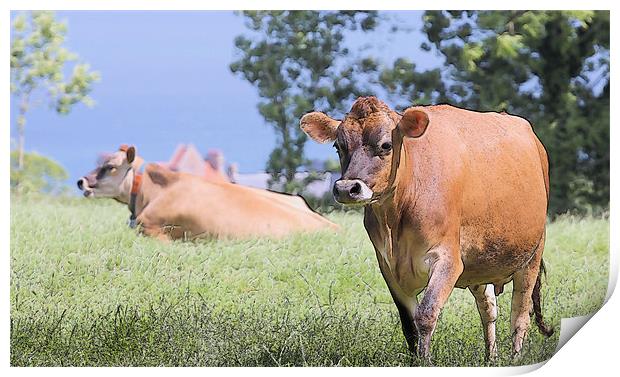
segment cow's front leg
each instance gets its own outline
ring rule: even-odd
[[[481,318],[483,328],[486,351],[486,355],[487,361],[494,360],[497,356],[496,339],[495,324],[498,313],[496,301],[496,297],[494,293],[494,288],[493,284],[469,286],[469,288],[476,301],[477,308]]]
[[[413,315],[418,304],[417,297],[408,300],[404,300],[396,295],[395,288],[391,286],[395,284],[391,276],[391,272],[388,267],[383,258],[380,251],[376,249],[376,254],[379,264],[380,270],[387,285],[394,302],[398,310],[401,322],[402,330],[408,346],[409,351],[414,355],[417,353],[417,346],[418,338],[416,329],[413,320]]]
[[[418,351],[420,356],[430,361],[430,348],[431,338],[433,333],[441,310],[453,289],[458,278],[461,274],[463,270],[463,265],[458,253],[458,246],[437,246],[427,252],[427,257],[430,264],[430,272],[429,281],[423,297],[414,314],[414,321],[419,337]]]
[[[144,235],[155,238],[160,241],[167,243],[171,242],[171,238],[169,236],[161,226],[144,226],[144,224],[141,228],[141,231]]]
[[[403,303],[396,297],[392,294],[395,303],[399,312],[403,334],[404,334],[409,350],[414,356],[417,352],[417,348],[418,336],[413,320],[413,314],[417,305],[417,299],[414,299],[407,303]]]
[[[163,224],[159,221],[154,220],[147,211],[146,211],[139,215],[137,220],[140,225],[140,232],[144,235],[155,238],[163,242],[168,243],[172,240],[166,232],[165,232]]]

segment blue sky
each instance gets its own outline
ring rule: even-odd
[[[275,136],[270,126],[265,123],[256,108],[259,99],[254,88],[247,82],[231,73],[228,67],[235,58],[233,39],[246,31],[242,17],[231,12],[211,11],[205,12],[87,11],[57,12],[57,18],[68,21],[68,32],[66,46],[101,73],[102,79],[95,87],[92,96],[97,103],[94,108],[77,105],[68,116],[60,116],[43,104],[36,106],[28,115],[26,129],[26,149],[51,157],[64,166],[70,174],[69,184],[94,167],[98,152],[113,150],[122,143],[134,144],[147,161],[167,161],[178,143],[194,143],[203,154],[210,148],[220,148],[229,162],[238,162],[241,172],[254,172],[262,170],[274,145]],[[387,63],[400,56],[410,57],[422,69],[438,66],[440,59],[433,54],[420,51],[419,46],[424,38],[421,32],[421,11],[381,13],[413,31],[392,33],[387,24],[371,35],[352,34],[347,43],[353,47],[369,45],[372,53]],[[308,157],[323,159],[334,156],[332,147],[308,142],[307,153]],[[16,102],[12,97],[11,137],[16,138],[14,126]]]

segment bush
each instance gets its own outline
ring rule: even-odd
[[[37,192],[49,194],[60,194],[67,191],[67,186],[63,183],[68,178],[68,174],[62,166],[56,162],[35,152],[27,153],[24,154],[24,165],[22,170],[18,169],[18,151],[12,151],[10,165],[10,188],[21,193],[32,192]]]

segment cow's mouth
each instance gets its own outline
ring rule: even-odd
[[[94,196],[94,186],[90,186],[90,185],[87,179],[83,177],[84,178],[80,178],[77,182],[77,186],[82,192],[83,190],[83,196],[87,198]]]
[[[358,200],[348,201],[342,202],[344,201],[335,200],[339,203],[348,207],[356,208],[361,207],[363,207],[371,203],[371,200]]]

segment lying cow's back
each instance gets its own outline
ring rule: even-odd
[[[484,113],[466,110],[446,105],[420,107],[429,116],[429,125],[424,138],[405,140],[405,146],[413,158],[414,176],[422,184],[416,184],[417,206],[422,206],[419,211],[437,220],[443,216],[460,222],[460,242],[465,271],[459,282],[459,287],[471,283],[470,277],[475,276],[476,281],[507,276],[530,258],[544,231],[548,196],[547,155],[528,122],[522,118],[502,113]],[[507,260],[515,261],[508,265]]]
[[[337,229],[336,225],[314,212],[307,206],[302,206],[297,202],[293,205],[294,198],[280,198],[277,193],[260,193],[255,189],[228,183],[210,182],[192,175],[165,171],[160,167],[148,165],[146,174],[160,173],[169,177],[159,190],[156,199],[157,205],[162,207],[161,212],[172,223],[184,224],[184,231],[193,236],[207,236],[241,238],[255,236],[282,236],[296,232],[313,231],[323,229]]]

